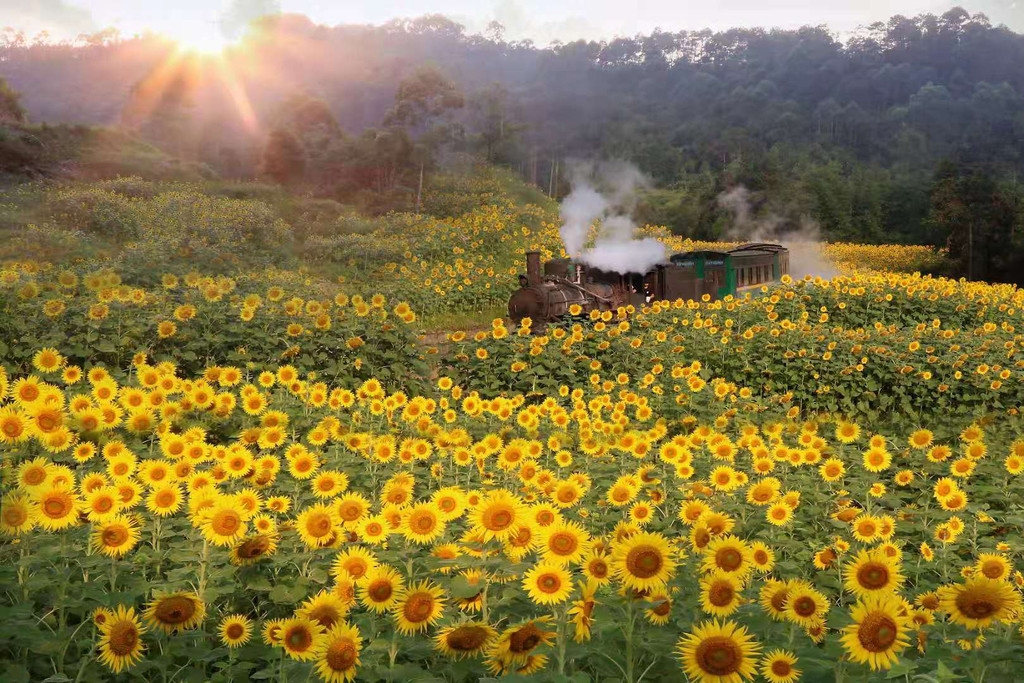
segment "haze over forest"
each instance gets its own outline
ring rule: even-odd
[[[11,30],[0,45],[0,74],[18,94],[29,122],[117,126],[165,151],[228,178],[266,176],[268,144],[287,151],[297,172],[281,179],[306,192],[343,201],[370,193],[388,200],[370,202],[381,211],[411,201],[418,175],[482,160],[509,167],[556,196],[565,191],[564,164],[574,158],[615,158],[634,162],[655,181],[640,206],[640,218],[698,238],[719,237],[728,218],[716,198],[737,185],[749,189],[757,215],[795,224],[811,218],[829,239],[947,244],[956,239],[954,207],[969,206],[988,228],[977,227],[997,278],[1018,268],[1007,259],[1024,223],[1024,192],[1019,185],[1024,159],[1024,35],[957,7],[938,15],[897,16],[841,36],[827,28],[662,31],[607,41],[577,41],[541,48],[528,41],[506,39],[501,24],[476,35],[439,14],[377,26],[320,25],[301,15],[270,16],[251,24],[244,39],[219,58],[183,54],[173,42],[152,35],[126,39],[106,31],[64,43],[39,43]],[[419,87],[432,93],[420,111],[407,108]]]

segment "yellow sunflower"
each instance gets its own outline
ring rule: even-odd
[[[706,683],[737,683],[743,680],[751,680],[755,674],[756,660],[760,647],[746,629],[730,621],[720,622],[714,620],[696,624],[691,632],[681,637],[677,645],[677,650],[682,660],[683,669],[689,678]]]
[[[526,572],[522,584],[529,597],[535,604],[544,605],[560,604],[568,598],[573,588],[572,578],[569,572],[559,563],[545,561],[539,563]]]
[[[752,550],[748,544],[733,535],[726,535],[711,539],[704,551],[704,559],[701,567],[703,571],[708,572],[719,570],[736,575],[741,578],[746,577],[754,568]]]
[[[743,587],[741,582],[735,575],[718,570],[711,574],[707,575],[700,580],[700,603],[703,611],[717,617],[729,616],[742,604],[741,593]]]
[[[109,613],[98,626],[101,636],[98,644],[100,661],[115,674],[133,666],[141,658],[144,648],[141,637],[145,631],[135,613],[134,608],[121,605],[116,610]]]
[[[859,601],[853,608],[851,612],[853,623],[843,629],[844,634],[841,638],[841,643],[851,659],[856,662],[868,664],[872,670],[886,670],[898,661],[898,654],[909,644],[908,635],[909,617],[900,598],[893,594],[871,594]]]
[[[542,528],[538,544],[541,552],[546,560],[555,564],[564,565],[577,563],[591,549],[591,541],[590,534],[581,526],[575,523],[567,521],[559,521]]]
[[[636,590],[650,590],[662,588],[674,575],[676,564],[670,544],[663,535],[641,531],[616,542],[612,547],[610,562],[614,576],[626,587]]]
[[[307,661],[317,658],[320,654],[326,642],[325,631],[319,623],[306,618],[297,617],[284,621],[280,626],[277,638],[287,654],[292,658],[301,661]]]
[[[474,657],[482,653],[497,636],[496,630],[488,624],[480,622],[467,622],[443,628],[434,638],[434,645],[435,649],[450,658],[457,660]]]
[[[902,587],[904,579],[897,561],[884,553],[877,550],[862,550],[844,566],[844,587],[859,598],[874,593],[882,593],[898,591]]]
[[[148,605],[143,615],[149,625],[154,628],[159,629],[169,634],[193,629],[199,626],[205,617],[206,609],[204,602],[197,594],[190,592],[175,592],[173,593],[158,593]]]
[[[358,585],[359,601],[370,610],[380,613],[387,611],[394,606],[404,587],[404,578],[393,568],[382,564],[369,570],[362,581]]]
[[[58,531],[69,527],[77,523],[80,502],[69,488],[61,486],[57,486],[42,493],[37,499],[39,510],[39,525],[48,531]]]
[[[785,605],[785,611],[787,619],[805,628],[822,622],[829,609],[829,603],[827,598],[805,581],[795,580],[789,583]]]
[[[347,683],[356,679],[356,670],[360,663],[360,655],[362,639],[359,629],[344,621],[336,624],[325,634],[322,648],[316,662],[316,669],[322,679],[327,683]]]
[[[10,536],[15,536],[26,533],[32,530],[38,522],[39,514],[39,506],[28,495],[14,492],[5,495],[0,503],[0,533]]]
[[[982,576],[970,577],[962,584],[956,584],[940,587],[938,591],[940,609],[949,615],[950,621],[975,630],[986,628],[994,622],[1012,623],[1021,607],[1021,597],[1012,584],[1007,581],[992,579]]]
[[[222,643],[229,648],[237,648],[246,643],[250,640],[253,629],[251,620],[246,616],[239,614],[232,614],[223,618],[218,629],[220,637]]]
[[[767,652],[761,661],[760,670],[763,677],[770,683],[795,683],[801,675],[801,671],[795,667],[798,661],[797,657],[791,652],[784,650],[778,649]]]
[[[426,580],[411,585],[400,594],[391,609],[398,631],[403,634],[410,635],[426,629],[432,625],[441,617],[445,604],[444,593],[441,587]]]
[[[122,557],[133,549],[140,539],[139,526],[134,517],[117,516],[94,525],[90,541],[94,550],[110,557]]]
[[[309,548],[317,548],[329,545],[334,541],[340,525],[334,507],[326,504],[315,504],[303,510],[298,516],[295,522],[295,528],[304,544]]]

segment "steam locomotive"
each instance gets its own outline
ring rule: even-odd
[[[516,323],[527,317],[538,323],[553,322],[568,314],[573,303],[579,305],[583,312],[612,310],[632,304],[637,307],[654,300],[700,300],[705,293],[713,300],[743,292],[777,280],[789,272],[789,251],[781,245],[766,243],[750,243],[725,251],[696,251],[675,254],[666,262],[645,273],[619,273],[600,270],[569,259],[554,259],[544,262],[542,274],[540,252],[532,251],[526,253],[526,273],[519,276],[520,288],[511,295],[508,305],[509,317]]]

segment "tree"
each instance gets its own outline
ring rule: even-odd
[[[10,88],[5,79],[0,76],[0,123],[5,122],[24,123],[27,119],[27,114],[20,102],[20,94],[11,88]]]
[[[302,146],[293,134],[278,127],[271,132],[264,151],[262,168],[264,173],[282,185],[294,185],[303,179],[306,163],[306,157]]]
[[[948,160],[940,165],[933,185],[928,225],[940,236],[944,236],[950,257],[959,267],[960,273],[969,279],[1024,282],[1024,274],[1020,268],[1024,251],[1017,227],[1020,197],[1009,193],[1006,188],[1002,188],[990,174],[982,170],[967,170]]]
[[[400,82],[396,93],[394,106],[384,118],[385,126],[407,127],[416,143],[415,154],[419,162],[419,175],[416,200],[416,211],[420,210],[425,166],[432,161],[437,149],[461,135],[461,125],[449,120],[450,113],[464,106],[464,96],[454,83],[435,68],[430,66],[420,68]]]

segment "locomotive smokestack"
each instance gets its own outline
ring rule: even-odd
[[[528,251],[526,254],[526,260],[527,278],[529,285],[533,286],[542,283],[541,270],[540,255],[539,251]]]

